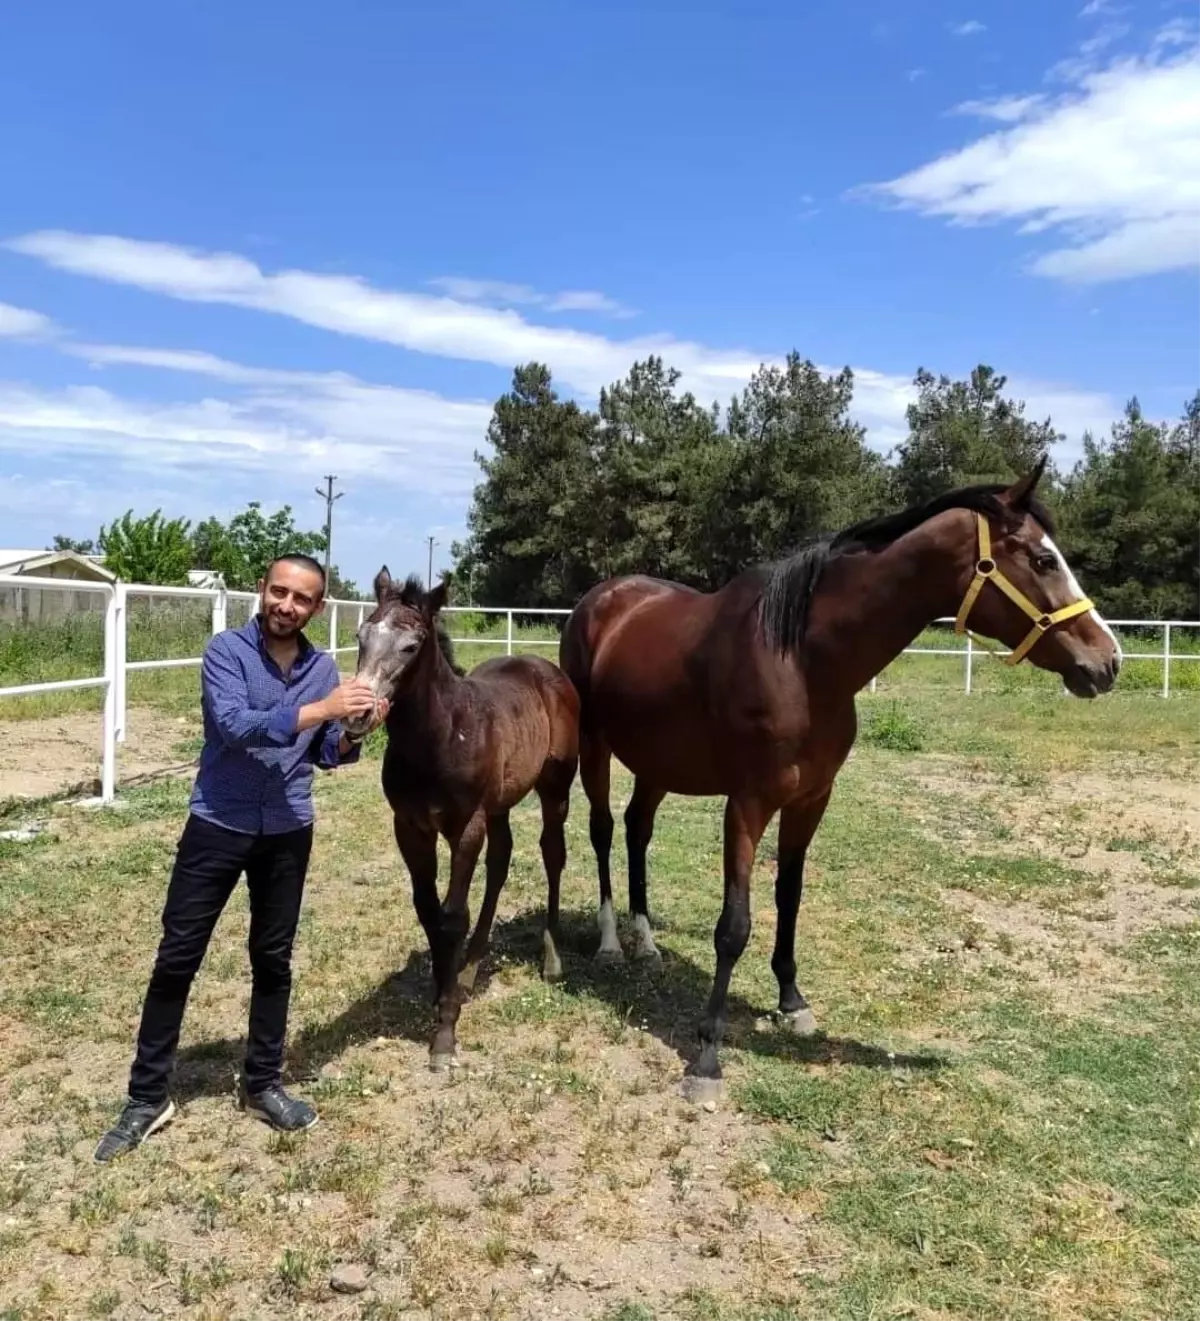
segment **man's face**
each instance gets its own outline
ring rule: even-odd
[[[264,581],[259,584],[264,626],[269,637],[280,640],[285,640],[295,636],[323,606],[321,575],[305,566],[284,561],[273,566]]]

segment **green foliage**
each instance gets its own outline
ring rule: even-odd
[[[713,589],[750,566],[784,556],[804,541],[887,509],[925,501],[954,486],[1011,480],[1027,472],[1062,439],[1050,420],[1029,420],[1023,402],[1006,397],[1007,378],[984,363],[959,382],[921,369],[913,379],[918,398],[907,408],[908,434],[890,463],[866,444],[863,428],[853,420],[854,377],[849,368],[828,376],[793,352],[782,367],[762,367],[724,411],[679,390],[680,374],[654,355],[634,364],[627,376],[601,392],[595,413],[557,396],[548,368],[535,362],[515,370],[512,389],[497,402],[488,435],[493,454],[477,457],[483,476],[474,493],[467,542],[453,545],[459,603],[571,607],[591,585],[616,574],[642,573]],[[1200,611],[1200,393],[1176,427],[1153,427],[1133,403],[1107,443],[1084,439],[1084,458],[1066,480],[1049,467],[1040,494],[1062,517],[1061,546],[1101,608],[1117,617],[1196,618]]]
[[[861,735],[864,741],[877,747],[906,752],[921,751],[925,745],[923,726],[897,702],[892,700],[884,710],[873,711],[863,727]]]
[[[922,367],[914,379],[919,399],[907,408],[909,438],[897,448],[896,490],[899,503],[907,505],[926,501],[946,490],[963,485],[1009,480],[1030,470],[1060,437],[1049,420],[1035,424],[1024,418],[1024,404],[1003,398],[1007,378],[980,364],[965,381],[953,381],[944,375],[936,378]]]
[[[165,520],[158,509],[148,516],[135,518],[132,510],[99,533],[98,544],[106,566],[124,581],[160,585],[182,585],[190,569],[206,569],[221,573],[229,589],[252,592],[272,560],[285,553],[304,553],[321,560],[326,544],[324,533],[297,530],[291,506],[286,505],[268,517],[258,501],[252,501],[226,524],[211,516],[192,529],[187,519]],[[359,594],[356,584],[342,577],[336,565],[330,565],[328,596],[354,600]],[[55,535],[53,549],[94,554],[93,541]]]
[[[192,547],[189,521],[181,519],[166,520],[157,508],[151,515],[135,518],[132,509],[99,532],[98,542],[106,568],[125,581],[166,585],[185,584],[188,570],[192,567]]]
[[[1118,618],[1196,618],[1200,611],[1200,395],[1199,391],[1186,406],[1184,419],[1174,427],[1153,425],[1145,419],[1135,398],[1107,441],[1084,440],[1084,457],[1066,482],[1061,504],[1062,542],[1101,609]]]

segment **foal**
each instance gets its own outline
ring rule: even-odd
[[[464,996],[471,991],[487,945],[499,895],[507,877],[513,843],[508,813],[533,790],[541,801],[543,826],[540,845],[549,888],[543,943],[543,976],[550,981],[562,975],[557,945],[560,882],[566,856],[564,828],[578,762],[579,699],[570,680],[554,663],[537,656],[500,657],[483,662],[467,676],[454,664],[450,641],[438,616],[447,596],[446,582],[426,593],[415,577],[396,587],[385,565],[374,581],[377,607],[360,628],[357,676],[369,684],[378,698],[390,701],[381,785],[393,813],[395,838],[411,876],[415,909],[430,943],[438,1023],[431,1045],[430,1067],[439,1071],[456,1063],[455,1029]],[[469,925],[468,899],[475,866],[486,836],[486,895],[463,961],[463,947]],[[451,846],[450,884],[444,901],[439,901],[437,882],[437,834]],[[353,720],[344,725],[353,738],[366,726]]]

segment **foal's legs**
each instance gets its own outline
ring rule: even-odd
[[[499,896],[507,878],[513,845],[509,813],[504,811],[489,818],[487,822],[486,879],[485,893],[479,916],[464,957],[464,965],[458,976],[459,986],[468,994],[473,991],[481,961],[486,953]]]
[[[699,1028],[701,1052],[684,1079],[684,1094],[694,1100],[706,1100],[719,1094],[722,1076],[718,1054],[727,1019],[727,996],[733,970],[747,943],[751,930],[750,883],[756,849],[771,814],[764,805],[754,800],[740,801],[730,798],[726,805],[724,828],[724,904],[715,930],[716,972],[706,1014]]]
[[[556,981],[562,978],[562,965],[558,950],[559,934],[560,884],[566,861],[565,825],[569,812],[571,782],[574,777],[574,765],[567,767],[556,767],[538,787],[542,810],[543,827],[540,839],[540,847],[548,884],[546,919],[543,935],[543,980]]]
[[[470,817],[463,827],[450,835],[451,857],[450,883],[441,908],[436,942],[433,951],[434,977],[438,992],[438,1024],[431,1047],[430,1068],[444,1070],[453,1063],[456,1052],[455,1030],[461,1007],[463,993],[458,985],[457,975],[469,924],[469,893],[475,866],[486,834],[486,817],[481,810]]]
[[[776,940],[771,965],[779,984],[779,1010],[786,1024],[799,1035],[811,1035],[817,1031],[815,1016],[796,984],[795,941],[796,918],[802,894],[803,874],[807,848],[824,814],[830,795],[828,791],[817,799],[787,807],[781,812],[778,841],[778,867],[775,892],[777,912]]]
[[[437,836],[433,828],[396,815],[393,821],[394,833],[398,848],[410,874],[414,907],[426,935],[432,953],[436,942],[440,918],[440,906],[437,888]],[[435,1003],[438,989],[435,976]]]
[[[612,898],[610,863],[614,823],[610,805],[611,751],[599,733],[581,730],[580,749],[580,776],[590,805],[589,824],[590,838],[597,862],[600,894],[599,924],[601,940],[596,960],[601,963],[621,963],[624,957],[618,938]]]
[[[629,904],[635,930],[635,942],[634,959],[661,963],[661,956],[653,939],[648,915],[646,861],[647,851],[652,838],[656,812],[665,796],[665,791],[650,786],[642,779],[638,777],[625,816],[628,868]]]

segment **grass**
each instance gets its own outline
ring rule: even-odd
[[[248,1002],[245,891],[232,898],[189,1003],[175,1087],[179,1116],[132,1158],[108,1170],[90,1164],[93,1145],[119,1105],[188,782],[173,779],[127,793],[123,811],[97,814],[39,803],[46,831],[30,844],[0,844],[0,1103],[5,1158],[0,1167],[0,1317],[124,1316],[143,1299],[167,1318],[516,1318],[557,1313],[590,1321],[781,1321],[872,1317],[967,1321],[1155,1321],[1194,1316],[1200,1291],[1200,990],[1195,702],[1137,694],[1087,704],[1041,692],[916,690],[863,695],[861,736],[811,851],[798,948],[802,982],[827,1036],[795,1041],[763,1016],[774,1005],[771,837],[756,869],[751,943],[733,978],[724,1099],[715,1114],[683,1103],[677,1089],[712,976],[712,929],[720,906],[720,804],[669,798],[661,812],[649,863],[651,911],[663,972],[593,967],[595,883],[583,800],[572,807],[564,898],[565,981],[546,987],[537,976],[543,891],[533,805],[517,811],[513,865],[484,977],[459,1026],[466,1068],[447,1077],[427,1072],[428,963],[372,762],[318,782],[319,825],[295,964],[288,1077],[321,1108],[322,1123],[308,1135],[281,1137],[243,1119],[233,1104]],[[329,1275],[347,1262],[369,1270],[370,1289],[359,1297],[332,1294]],[[618,775],[617,812],[631,785]]]

